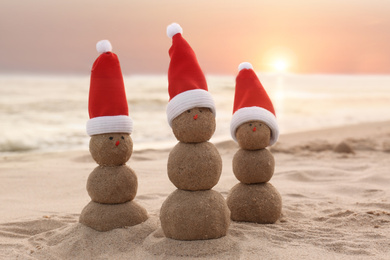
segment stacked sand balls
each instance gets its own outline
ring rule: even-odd
[[[130,158],[133,150],[133,143],[130,136],[133,126],[128,111],[128,107],[122,74],[118,58],[115,54],[111,52],[112,48],[110,42],[104,40],[97,43],[97,50],[101,54],[94,63],[92,68],[89,98],[89,112],[90,118],[87,123],[87,133],[91,136],[90,143],[90,152],[94,160],[99,164],[88,177],[87,188],[91,201],[82,211],[79,222],[98,231],[107,231],[118,228],[137,225],[147,220],[148,216],[147,211],[133,200],[135,198],[138,186],[137,177],[134,171],[125,164]]]
[[[178,189],[168,196],[161,208],[160,217],[162,229],[166,237],[179,240],[194,240],[215,239],[226,235],[230,222],[230,212],[222,195],[211,189],[218,183],[222,169],[222,160],[215,146],[208,141],[214,133],[216,125],[215,120],[215,106],[214,101],[208,91],[206,80],[192,49],[182,36],[182,28],[177,24],[171,24],[167,29],[168,36],[172,39],[172,46],[169,51],[171,60],[168,71],[169,91],[170,99],[167,109],[168,121],[179,143],[173,148],[169,155],[167,168],[169,179]]]
[[[265,148],[274,144],[278,138],[279,132],[274,109],[271,101],[249,62],[240,63],[239,70],[236,80],[236,86],[233,113],[231,124],[231,134],[234,140],[237,141],[241,149],[236,152],[233,159],[233,173],[240,182],[231,189],[227,198],[227,203],[231,211],[231,219],[235,221],[253,222],[257,223],[266,224],[275,223],[279,218],[281,214],[282,202],[281,196],[274,186],[268,182],[273,176],[275,163],[273,155]]]

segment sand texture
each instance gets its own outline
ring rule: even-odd
[[[239,126],[236,131],[236,137],[238,144],[242,149],[249,150],[254,150],[263,149],[270,145],[269,144],[271,136],[271,130],[267,125],[262,122],[258,121],[250,121],[245,123],[244,123]]]
[[[103,204],[92,201],[82,210],[80,217],[79,222],[98,231],[108,231],[117,228],[121,228],[134,226],[146,221],[148,217],[148,215],[145,209],[134,201],[130,201],[125,203],[117,204]]]
[[[222,169],[222,159],[216,147],[211,142],[193,143],[186,143],[178,142],[169,154],[167,165],[167,170],[168,176],[171,181],[178,189],[187,190],[205,190],[213,188],[218,182],[220,178]]]
[[[230,191],[227,198],[227,204],[231,212],[231,219],[240,222],[252,222],[262,224],[273,224],[278,220],[281,214],[282,204],[282,199],[279,193],[271,183],[248,184],[238,183]]]
[[[97,166],[91,173],[88,178],[86,187],[89,195],[93,201],[100,203],[113,204],[122,203],[133,200],[136,195],[138,186],[137,176],[131,168],[126,165],[116,166],[110,167],[106,166]]]
[[[150,217],[139,225],[100,232],[78,223],[81,210],[91,201],[85,188],[89,174],[97,166],[88,150],[51,153],[30,153],[0,156],[0,259],[195,259],[390,259],[390,122],[379,122],[285,135],[281,136],[277,144],[269,148],[275,158],[275,171],[271,181],[282,197],[283,204],[281,218],[274,224],[261,224],[231,221],[227,235],[219,239],[188,241],[173,240],[165,237],[160,224],[159,215],[162,204],[176,188],[168,178],[166,170],[170,148],[165,150],[138,150],[134,143],[135,150],[128,163],[138,176],[138,191],[134,201],[145,207]],[[239,147],[235,142],[227,141],[215,144],[221,155],[223,166],[220,180],[213,190],[219,192],[226,198],[230,189],[238,183],[232,171],[232,160]]]
[[[101,166],[119,166],[124,164],[128,161],[132,154],[133,148],[133,143],[130,135],[125,133],[109,133],[103,134],[95,135],[91,137],[89,145],[89,149],[93,159]]]
[[[201,108],[195,107],[184,112],[172,120],[172,129],[173,133],[177,140],[182,142],[189,143],[196,143],[205,142],[209,140],[215,132],[216,126],[215,116],[214,115],[209,108]]]
[[[186,191],[177,189],[165,200],[161,208],[160,217],[161,225],[165,236],[171,238],[179,240],[202,240],[219,238],[226,235],[230,222],[230,212],[227,206],[224,198],[220,193],[213,190],[197,191]]]
[[[249,150],[239,149],[235,154],[233,158],[232,165],[233,172],[237,179],[241,182],[247,184],[251,184],[268,182],[272,177],[274,173],[275,163],[274,157],[267,149],[253,150]]]

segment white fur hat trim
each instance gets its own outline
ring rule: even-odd
[[[89,136],[106,133],[127,133],[131,134],[133,129],[133,124],[132,119],[128,116],[124,115],[121,115],[117,116],[104,116],[92,118],[87,121],[87,133]]]
[[[216,113],[215,104],[213,99],[211,95],[208,91],[201,89],[192,89],[194,90],[189,90],[176,95],[175,97],[170,100],[167,106],[167,112],[166,110],[169,125],[172,126],[172,120],[188,109],[191,109],[195,107],[205,107],[210,108],[215,117]]]

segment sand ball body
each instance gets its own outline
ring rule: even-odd
[[[109,133],[96,135],[91,136],[89,147],[90,152],[93,158],[99,165],[104,166],[117,166],[125,164],[131,156],[133,149],[133,143],[131,138],[129,134],[125,133]]]
[[[125,203],[117,204],[102,204],[91,201],[82,211],[80,217],[79,222],[98,231],[108,231],[117,228],[122,228],[128,226],[133,226],[144,222],[148,219],[148,215],[146,210],[141,206],[134,201],[130,201]]]
[[[236,152],[233,158],[233,172],[237,179],[241,182],[247,184],[251,184],[268,182],[272,177],[274,172],[275,162],[273,155],[267,149],[253,150],[247,150],[241,149]]]
[[[216,126],[215,117],[209,108],[200,108],[196,107],[186,111],[182,113],[178,116],[172,121],[172,129],[175,136],[179,141],[187,143],[193,143],[206,142],[211,138],[215,131]]]
[[[270,128],[264,123],[260,121],[250,121],[245,123],[244,123],[237,128],[236,134],[236,138],[239,145],[242,149],[250,150],[254,150],[263,149],[270,145],[271,132]]]
[[[279,218],[281,214],[282,204],[282,200],[280,194],[273,185],[269,183],[253,184],[250,185],[239,183],[233,187],[229,193],[227,199],[227,204],[231,212],[231,219],[235,221],[249,222],[253,222],[261,224],[271,224],[276,222]]]
[[[89,195],[93,201],[100,203],[106,203],[110,204],[123,203],[128,201],[133,200],[136,195],[138,186],[137,176],[132,169],[125,165],[120,166],[100,166],[96,167],[93,171],[89,176],[87,182],[87,190]]]
[[[208,142],[196,143],[185,143],[179,142],[172,150],[169,155],[167,167],[168,175],[170,180],[177,188],[185,190],[203,190],[210,189],[218,183],[222,170],[222,159],[216,148],[213,144]]]
[[[184,191],[179,189],[175,191],[166,199],[161,208],[160,214],[161,226],[166,237],[179,240],[194,240],[215,239],[226,235],[230,222],[230,212],[225,200],[221,194],[213,190],[199,191]]]

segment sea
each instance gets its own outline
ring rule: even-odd
[[[76,150],[88,150],[89,137],[86,133],[86,123],[89,118],[88,109],[89,75],[82,76],[78,75],[27,75],[5,74],[0,76],[0,155],[35,152],[39,153]],[[390,120],[390,75],[311,75],[258,73],[259,78],[269,95],[274,105],[281,134],[327,128],[369,122]],[[167,121],[166,108],[169,98],[167,88],[168,84],[167,75],[124,75],[130,117],[133,119],[134,127],[132,135],[135,150],[150,149],[162,149],[171,147],[177,142]],[[217,129],[210,142],[217,142],[232,140],[229,132],[233,105],[235,86],[235,76],[208,75],[207,79],[209,91],[216,103],[216,115]]]

